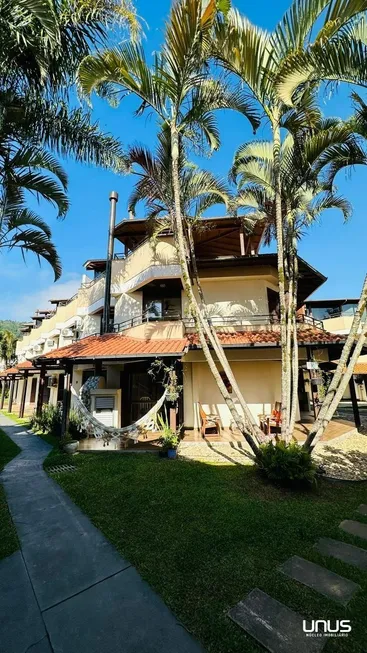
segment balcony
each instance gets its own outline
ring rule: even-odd
[[[209,318],[209,323],[219,330],[221,329],[235,331],[239,331],[276,330],[280,328],[279,316],[269,314],[261,315],[253,315],[245,316],[242,314],[237,316],[213,316]],[[136,315],[127,320],[118,324],[113,325],[113,332],[118,333],[145,324],[153,325],[159,323],[179,321],[183,323],[185,330],[189,332],[195,330],[195,323],[193,318],[184,318],[180,312],[174,313],[171,311],[163,312],[162,315],[154,316],[148,311],[144,313]],[[323,322],[306,315],[300,315],[296,317],[300,328],[316,328],[324,331]]]

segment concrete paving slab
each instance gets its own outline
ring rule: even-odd
[[[44,625],[24,563],[21,552],[17,551],[10,556],[0,561],[0,650],[6,653],[24,653],[34,644],[47,637]],[[37,653],[43,653],[41,648]],[[47,653],[47,647],[43,651]],[[37,649],[31,648],[32,652]]]
[[[204,651],[178,622],[162,601],[140,577],[136,570],[124,559],[54,481],[45,474],[40,464],[51,448],[33,435],[17,435],[18,428],[8,427],[7,419],[0,415],[0,425],[23,449],[19,456],[27,463],[28,456],[32,464],[8,465],[2,477],[11,513],[14,519],[21,545],[29,585],[38,614],[32,617],[30,649],[27,641],[21,649],[7,647],[4,653],[71,653],[85,651],[89,653],[198,653]],[[13,610],[17,631],[22,632],[28,623],[16,606]],[[38,622],[44,617],[46,629],[35,631]],[[19,587],[15,592],[14,601],[20,601],[18,594],[26,595]],[[0,588],[4,585],[0,568]],[[0,630],[0,650],[2,641]]]
[[[24,557],[41,610],[45,610],[51,606],[130,566],[111,545],[98,530],[91,525],[87,530],[82,528],[75,515],[71,516],[64,508],[58,511],[61,520],[52,523],[48,529],[42,531],[35,527],[20,537]],[[52,582],[45,582],[45,579],[52,579]]]
[[[320,538],[315,545],[315,547],[321,554],[336,558],[361,570],[367,570],[367,550],[355,546],[347,543],[327,538]]]
[[[320,653],[328,640],[324,637],[314,638],[303,632],[303,625],[304,617],[290,609],[285,605],[256,588],[242,601],[241,601],[228,612],[229,617],[255,639],[271,653]],[[310,624],[306,623],[309,630]]]
[[[49,640],[47,635],[41,640],[32,646],[30,650],[25,653],[54,653],[52,650]]]
[[[197,653],[204,651],[177,621],[170,611],[161,600],[141,578],[134,568],[130,568],[60,604],[44,612],[45,621],[55,653],[78,653],[82,650],[91,653]]]
[[[367,516],[367,504],[360,504],[357,510],[357,512],[365,516]]]
[[[339,526],[342,530],[348,533],[358,537],[362,539],[367,540],[367,524],[352,520],[343,520]]]
[[[345,606],[347,605],[354,595],[360,588],[356,583],[333,572],[323,567],[298,556],[292,556],[280,567],[280,571],[291,578],[311,588],[330,599],[335,601]]]

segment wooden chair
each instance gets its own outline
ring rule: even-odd
[[[275,433],[278,433],[281,427],[281,421],[282,423],[281,415],[281,411],[282,407],[281,402],[276,402],[270,416],[265,414],[259,415],[260,428],[264,433],[266,435],[271,435],[272,429],[275,429]]]
[[[204,410],[201,404],[199,402],[199,410],[201,421],[201,428],[200,430],[203,438],[207,435],[220,435],[221,428],[219,419],[218,415],[212,414],[207,414]]]

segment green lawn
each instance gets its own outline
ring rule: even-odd
[[[19,418],[15,413],[10,413],[4,410],[0,410],[0,413],[9,418],[19,425],[29,429],[30,425],[30,417]],[[58,438],[53,435],[49,433],[34,432],[34,435],[40,437],[53,447],[57,447],[59,442]]]
[[[152,455],[107,454],[74,455],[73,462],[77,467],[77,472],[60,474],[55,477],[73,499],[158,592],[191,632],[201,641],[207,651],[218,653],[259,652],[263,650],[226,617],[226,611],[256,586],[310,618],[352,619],[352,636],[346,639],[332,639],[327,643],[326,652],[365,653],[367,637],[367,575],[330,558],[327,562],[329,568],[358,582],[363,589],[345,610],[309,589],[286,578],[276,568],[290,556],[296,554],[320,563],[324,560],[312,547],[320,535],[338,538],[363,546],[360,542],[338,530],[338,524],[343,519],[356,517],[355,510],[361,502],[367,502],[367,484],[333,484],[322,480],[315,491],[298,494],[272,487],[259,478],[253,468],[230,466],[217,466],[161,459]]]
[[[0,410],[0,413],[16,422],[19,425],[27,427],[29,424],[29,417],[19,418],[15,413],[11,413],[7,411],[3,410]]]
[[[18,542],[15,528],[11,519],[8,508],[3,487],[0,482],[0,559],[8,556],[18,549]],[[20,453],[20,449],[4,432],[0,430],[0,472],[4,466]]]

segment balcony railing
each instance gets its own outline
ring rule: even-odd
[[[147,323],[161,322],[172,321],[181,321],[182,317],[181,313],[168,311],[161,315],[153,316],[150,312],[146,312],[142,314],[138,314],[120,323],[113,325],[113,332],[117,333],[136,326]]]
[[[214,316],[209,318],[209,323],[217,328],[224,327],[230,327],[239,328],[247,330],[255,330],[258,328],[269,327],[269,329],[280,325],[279,316],[267,314],[261,315],[258,314],[246,316],[242,315],[220,316]],[[182,317],[181,313],[168,312],[158,316],[154,316],[149,313],[138,314],[120,323],[113,325],[113,332],[118,333],[130,328],[138,326],[145,323],[149,323],[169,321],[182,321],[187,329],[191,329],[195,328],[195,322],[193,318],[188,318]],[[306,315],[299,315],[297,318],[297,323],[308,326],[324,330],[322,321],[318,320]]]

